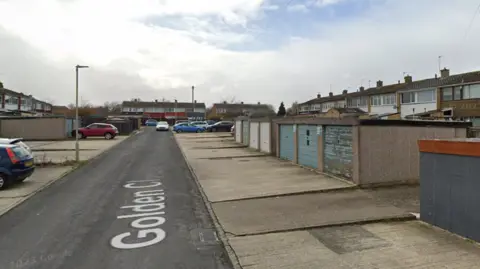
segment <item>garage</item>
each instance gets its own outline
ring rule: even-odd
[[[298,154],[298,163],[304,166],[316,169],[318,168],[318,136],[321,135],[321,126],[317,125],[298,125],[298,138],[297,142]]]
[[[242,122],[241,120],[237,120],[236,122],[235,120],[235,141],[238,143],[242,143]]]
[[[259,122],[250,122],[249,138],[250,142],[249,143],[249,147],[258,150],[259,148]]]
[[[248,145],[249,143],[249,121],[242,121],[242,142],[244,145]]]
[[[290,124],[280,124],[279,127],[280,150],[279,154],[281,159],[283,159],[293,161],[294,159],[294,150],[295,146],[294,141],[294,125]]]
[[[271,123],[269,122],[261,122],[260,125],[260,149],[262,152],[271,153]]]
[[[324,171],[336,175],[350,179],[352,178],[353,168],[353,164],[352,127],[350,126],[326,126],[324,138]]]

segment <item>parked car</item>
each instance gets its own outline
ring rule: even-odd
[[[216,123],[218,121],[211,120],[207,120],[208,125],[212,125]]]
[[[18,145],[22,147],[28,151],[29,153],[33,155],[33,152],[28,145],[27,145],[23,142],[23,138],[0,138],[0,144],[7,144],[14,145]]]
[[[183,122],[183,123],[176,124],[173,128],[173,132],[174,131],[178,133],[185,132],[194,132],[198,133],[206,131],[204,127],[196,126],[193,125],[187,122]]]
[[[145,123],[146,126],[156,126],[157,124],[157,120],[153,119],[148,119]]]
[[[193,124],[191,125],[198,126],[206,128],[209,124],[205,121],[195,121],[190,123]]]
[[[230,131],[232,136],[235,136],[235,125],[232,125],[231,130]]]
[[[159,121],[156,126],[156,131],[167,131],[169,130],[169,126],[168,122],[164,121]]]
[[[186,120],[176,120],[175,123],[175,125],[182,123],[187,123],[190,121]]]
[[[22,182],[27,178],[32,175],[35,169],[34,159],[32,155],[23,147],[18,145],[4,144],[0,144],[0,189],[4,189],[13,183]]]
[[[101,136],[105,137],[105,139],[109,140],[114,138],[118,135],[119,131],[118,130],[115,126],[111,124],[101,123],[93,123],[83,128],[79,128],[78,131],[79,138],[85,139],[88,137],[97,137]],[[74,129],[72,132],[72,136],[74,136],[74,138],[76,133]]]
[[[222,132],[227,132],[231,131],[232,126],[234,126],[234,123],[229,121],[221,121],[211,125],[210,125],[206,127],[206,131],[211,132],[219,132],[224,131]]]

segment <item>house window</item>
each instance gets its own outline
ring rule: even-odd
[[[463,98],[463,91],[462,87],[454,87],[453,92],[454,92],[453,97],[454,100],[462,100]]]
[[[396,98],[395,94],[390,94],[386,95],[383,95],[382,98],[382,105],[395,105],[396,103]]]
[[[464,97],[465,99],[469,99],[480,98],[480,84],[475,84],[477,85],[470,85],[464,86],[463,91]]]
[[[174,108],[165,108],[165,112],[174,112]]]
[[[446,88],[442,89],[442,100],[445,101],[449,101],[453,100],[453,95],[452,88]]]
[[[434,102],[435,100],[435,91],[433,90],[429,90],[425,91],[421,91],[417,92],[417,102],[421,103],[430,102]]]
[[[381,104],[381,96],[377,96],[379,95],[375,96],[372,96],[371,99],[371,106],[380,106]]]
[[[226,113],[226,109],[224,108],[217,108],[216,110],[217,114],[222,114]]]
[[[416,92],[406,92],[401,94],[401,98],[402,104],[414,103],[416,102],[415,93]]]

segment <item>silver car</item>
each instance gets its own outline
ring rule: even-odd
[[[205,128],[209,125],[208,124],[206,121],[193,121],[195,122],[191,122],[191,125]]]
[[[169,130],[169,126],[168,122],[164,121],[158,121],[156,127],[156,131],[167,131]]]

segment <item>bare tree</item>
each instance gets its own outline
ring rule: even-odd
[[[296,101],[292,103],[291,107],[287,109],[287,115],[296,115],[298,112],[298,102]]]
[[[114,102],[106,102],[104,103],[104,107],[108,109],[108,112],[113,113],[120,113],[121,111],[121,104],[118,102],[112,101]]]

